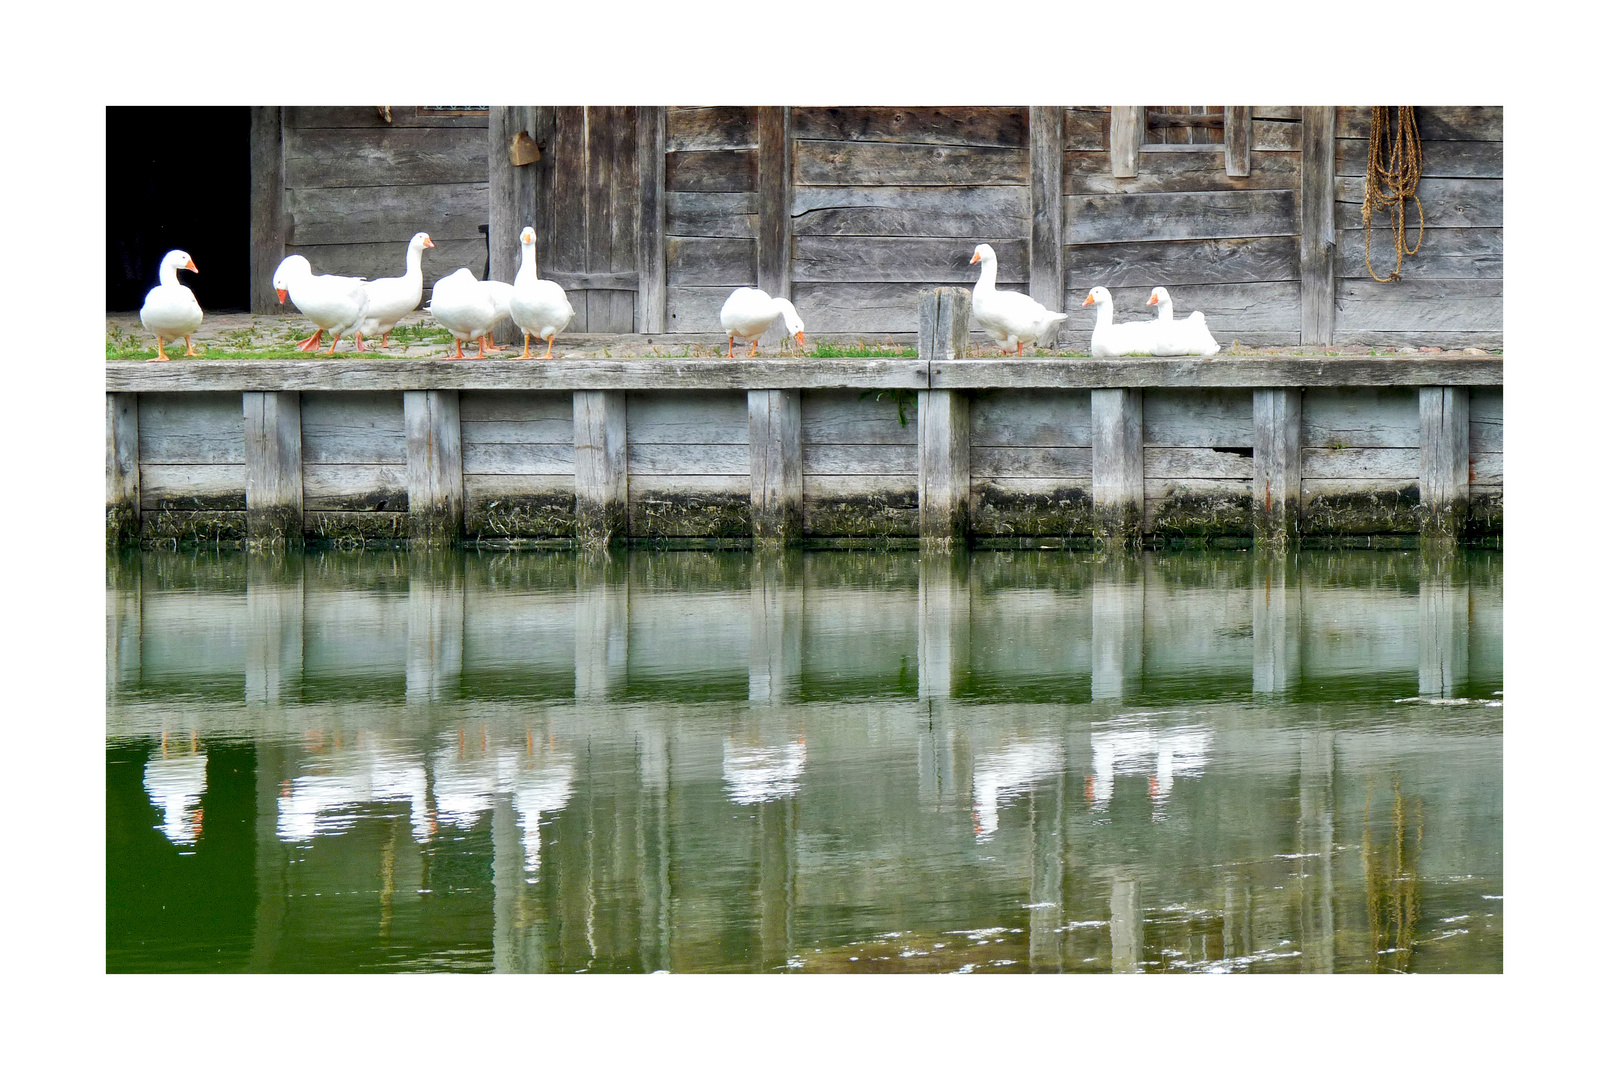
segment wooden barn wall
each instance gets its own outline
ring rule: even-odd
[[[749,106],[671,107],[666,108],[665,195],[666,330],[675,333],[719,333],[719,309],[734,287],[756,286],[759,226],[757,202],[758,107]]]
[[[488,221],[487,115],[423,115],[413,106],[393,106],[389,125],[371,105],[346,107],[288,107],[283,110],[283,151],[286,253],[306,255],[317,272],[378,278],[403,274],[408,240],[418,231],[428,232],[436,246],[424,252],[423,275],[427,295],[435,280],[465,266],[482,278],[487,266],[487,240],[480,230]]]

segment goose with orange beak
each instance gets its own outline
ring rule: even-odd
[[[778,315],[782,317],[788,334],[794,338],[802,349],[804,345],[804,325],[794,305],[786,298],[773,298],[760,289],[746,287],[735,290],[724,304],[720,314],[720,321],[729,338],[728,358],[732,358],[735,339],[741,338],[751,343],[750,357],[757,355],[758,342]]]
[[[198,272],[192,258],[183,250],[172,250],[164,256],[159,266],[159,284],[148,292],[140,313],[142,326],[156,336],[158,353],[150,362],[170,360],[163,350],[164,339],[171,342],[183,337],[186,343],[185,357],[197,356],[189,339],[203,322],[203,313],[191,289],[179,282],[176,275],[179,269]]]
[[[333,353],[341,337],[349,333],[354,335],[356,350],[362,351],[362,327],[367,316],[369,299],[364,279],[334,275],[315,275],[308,260],[302,255],[291,255],[284,259],[276,270],[273,283],[281,305],[287,298],[318,327],[311,337],[297,344],[302,351],[316,350],[324,331],[330,331],[334,337],[327,353]]]
[[[382,347],[388,346],[389,333],[402,318],[419,307],[422,297],[422,257],[424,249],[435,246],[427,232],[418,232],[410,240],[405,259],[405,272],[402,276],[377,279],[364,284],[368,299],[368,311],[358,336],[381,336]]]
[[[996,289],[997,257],[991,245],[979,244],[968,265],[982,263],[980,277],[973,291],[972,314],[980,326],[1008,353],[1014,348],[1020,358],[1024,344],[1037,342],[1067,318],[1066,314],[1053,312],[1025,294]]]
[[[1152,355],[1156,340],[1155,324],[1151,322],[1113,323],[1113,300],[1107,288],[1098,286],[1090,290],[1082,306],[1096,306],[1096,319],[1091,338],[1091,355],[1096,358],[1129,355]]]
[[[1199,311],[1193,311],[1187,319],[1178,322],[1173,319],[1172,302],[1168,289],[1156,286],[1146,304],[1156,306],[1158,311],[1154,326],[1156,336],[1152,354],[1161,356],[1180,355],[1213,356],[1219,351],[1220,346],[1207,328],[1204,315]]]
[[[575,313],[562,287],[552,280],[539,279],[535,248],[536,235],[534,229],[528,226],[520,233],[521,263],[513,284],[512,296],[509,303],[509,315],[524,334],[524,350],[519,359],[531,359],[530,344],[533,336],[547,341],[547,351],[541,359],[552,359],[554,338],[567,327]]]

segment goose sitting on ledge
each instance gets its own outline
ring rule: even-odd
[[[1107,288],[1097,286],[1089,291],[1083,306],[1096,305],[1096,320],[1091,337],[1091,355],[1098,358],[1131,355],[1152,355],[1156,339],[1155,322],[1114,323],[1112,315],[1112,299]]]
[[[732,357],[735,338],[743,338],[751,343],[750,357],[757,355],[758,341],[778,315],[782,316],[788,334],[794,337],[800,346],[804,347],[804,326],[793,304],[785,298],[773,298],[760,289],[744,287],[735,290],[724,304],[720,314],[720,321],[729,338],[728,358]]]
[[[1044,334],[1067,318],[1066,314],[1053,312],[1024,294],[996,289],[997,257],[990,244],[981,244],[976,247],[969,264],[982,263],[980,277],[973,290],[972,315],[980,325],[1008,354],[1014,345],[1020,358],[1024,343],[1036,343]]]
[[[315,351],[324,331],[330,331],[334,338],[328,351],[332,354],[341,337],[349,333],[355,334],[355,351],[363,351],[361,330],[368,311],[368,296],[363,279],[333,275],[315,275],[308,260],[299,254],[284,259],[275,272],[273,284],[281,305],[289,297],[293,304],[314,323],[317,329],[312,336],[297,345],[303,351]]]
[[[1164,356],[1213,356],[1221,348],[1206,326],[1204,314],[1195,310],[1186,320],[1174,321],[1172,313],[1172,301],[1167,289],[1163,287],[1155,287],[1146,305],[1157,305],[1158,312],[1155,324],[1156,339],[1153,345],[1153,355]]]
[[[192,258],[183,250],[172,250],[164,256],[159,266],[159,284],[148,292],[140,312],[142,327],[155,335],[157,342],[157,356],[150,362],[169,361],[163,349],[163,340],[176,341],[180,336],[186,340],[186,357],[196,356],[190,338],[203,322],[203,313],[191,289],[179,282],[176,275],[179,269],[198,272]]]

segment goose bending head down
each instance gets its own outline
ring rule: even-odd
[[[1065,313],[1056,313],[1024,294],[996,289],[997,258],[991,244],[979,244],[975,249],[969,265],[982,263],[979,279],[973,290],[972,314],[981,327],[1008,353],[1015,347],[1017,355],[1021,357],[1023,344],[1038,341],[1068,317]]]
[[[419,307],[422,296],[422,256],[424,249],[435,246],[427,232],[418,232],[410,240],[405,259],[405,271],[402,276],[377,279],[366,283],[365,288],[368,295],[368,313],[359,334],[371,337],[379,334],[382,339],[382,347],[388,345],[389,333],[401,318]]]
[[[287,298],[318,327],[313,335],[297,345],[304,351],[314,351],[326,329],[332,333],[333,339],[328,352],[333,353],[341,337],[349,333],[354,335],[355,351],[363,351],[362,330],[368,311],[369,299],[365,279],[335,275],[315,275],[308,260],[299,254],[283,259],[276,271],[272,282],[281,305]]]
[[[733,357],[733,347],[737,337],[751,342],[750,358],[757,354],[758,341],[779,314],[782,318],[788,334],[796,340],[800,347],[804,346],[804,325],[794,305],[786,298],[773,298],[760,289],[746,287],[735,290],[724,304],[720,314],[720,321],[729,338],[729,358]]]
[[[163,340],[174,341],[183,336],[186,343],[185,356],[196,356],[190,338],[203,322],[203,313],[192,291],[177,280],[177,271],[181,269],[194,273],[198,272],[193,260],[184,250],[172,250],[165,255],[159,265],[159,284],[148,292],[140,313],[142,326],[155,335],[157,342],[157,355],[151,362],[169,360],[163,349]]]
[[[455,340],[456,352],[448,358],[463,359],[462,342],[480,339],[482,348],[478,358],[485,358],[485,337],[498,319],[497,305],[491,292],[466,268],[460,268],[435,283],[429,308],[430,314],[451,332]]]
[[[521,231],[521,264],[514,281],[509,314],[524,335],[524,351],[520,359],[530,359],[530,341],[533,336],[547,341],[548,349],[542,359],[552,359],[554,338],[567,327],[575,313],[562,287],[553,281],[540,279],[537,271],[535,249],[536,233],[529,225]]]

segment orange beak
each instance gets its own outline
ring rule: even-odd
[[[1147,306],[1155,305],[1158,301],[1158,297],[1153,293],[1150,298],[1146,301]]]
[[[187,262],[184,268],[189,271],[199,273],[192,259],[186,261]]]
[[[802,330],[794,335],[799,345],[802,347],[804,346],[804,334]]]
[[[427,236],[424,242],[423,247],[430,248],[435,246],[432,240]]]
[[[1092,294],[1088,296],[1081,306],[1088,306],[1094,302],[1094,298]]]
[[[977,263],[981,260],[981,256],[975,252],[973,256],[969,261],[969,265],[973,263]]]
[[[283,304],[287,298],[287,291],[284,289],[276,289],[279,304]]]

